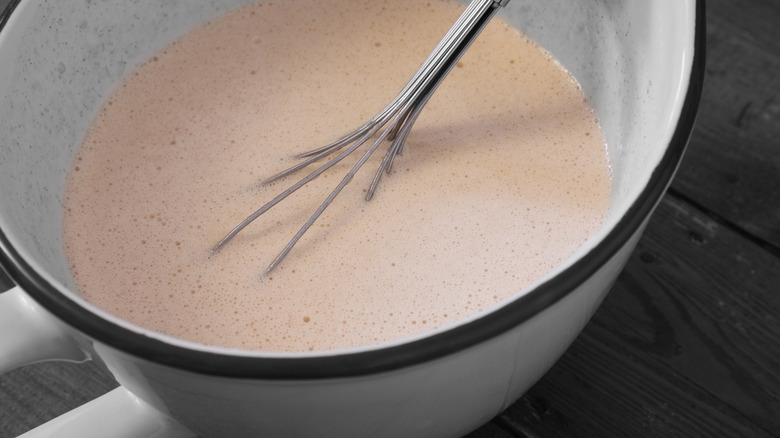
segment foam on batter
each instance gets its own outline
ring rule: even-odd
[[[275,351],[329,350],[396,339],[452,322],[512,296],[565,259],[601,225],[609,204],[610,178],[605,142],[594,113],[575,82],[549,55],[501,20],[494,19],[435,94],[417,122],[391,174],[384,177],[373,200],[366,202],[363,197],[384,151],[379,151],[268,279],[260,277],[265,268],[358,158],[342,163],[257,220],[214,257],[207,257],[211,247],[231,228],[294,181],[293,177],[262,187],[258,182],[295,163],[292,155],[320,146],[357,127],[382,108],[400,89],[464,8],[451,2],[308,0],[288,0],[246,6],[193,31],[150,59],[118,87],[88,133],[69,178],[65,217],[65,240],[74,275],[86,299],[128,321],[187,340],[229,347]]]

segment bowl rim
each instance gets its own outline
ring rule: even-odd
[[[566,269],[513,301],[487,314],[444,331],[410,341],[372,350],[306,357],[262,357],[226,354],[192,349],[143,335],[106,320],[71,300],[58,290],[58,286],[36,271],[11,244],[5,231],[0,228],[0,264],[14,282],[43,307],[70,326],[91,338],[124,352],[151,362],[197,373],[223,377],[298,380],[350,377],[391,371],[438,359],[466,349],[511,330],[569,295],[613,257],[640,229],[660,201],[678,168],[692,132],[702,92],[705,63],[705,0],[695,0],[695,9],[692,62],[688,87],[675,128],[667,149],[652,174],[647,185],[614,227],[596,246]],[[0,12],[0,32],[21,1],[11,0],[6,8]]]

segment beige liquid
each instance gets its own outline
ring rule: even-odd
[[[450,323],[512,296],[566,258],[600,226],[609,204],[610,178],[604,141],[593,112],[572,78],[540,49],[501,21],[494,19],[436,93],[421,116],[391,174],[384,178],[372,202],[362,200],[383,152],[378,152],[268,279],[260,274],[356,160],[336,167],[253,223],[215,257],[207,257],[210,248],[237,223],[295,180],[289,179],[259,188],[257,182],[293,164],[292,155],[327,143],[375,115],[400,89],[464,8],[449,2],[392,1],[286,0],[242,8],[189,34],[150,60],[119,86],[87,135],[69,180],[65,220],[65,242],[81,292],[91,302],[131,322],[187,340],[236,348],[296,351],[335,349],[396,339]]]

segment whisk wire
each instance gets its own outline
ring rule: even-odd
[[[389,128],[384,130],[371,146],[364,153],[352,168],[323,202],[304,224],[269,266],[265,269],[264,276],[266,276],[281,262],[300,239],[338,195],[365,163],[373,154],[378,147],[386,138],[392,130]],[[352,153],[345,150],[346,154]]]
[[[378,114],[354,131],[325,146],[297,155],[303,161],[263,181],[264,184],[280,179],[298,171],[339,151],[340,153],[278,195],[246,218],[217,243],[211,250],[212,256],[237,234],[253,221],[293,193],[344,159],[381,131],[377,138],[323,202],[304,224],[264,272],[266,276],[278,265],[373,154],[381,143],[388,139],[391,143],[367,191],[366,201],[373,197],[383,173],[390,173],[395,159],[402,151],[406,140],[419,115],[438,86],[499,8],[505,6],[510,0],[472,0],[468,6],[397,96]]]

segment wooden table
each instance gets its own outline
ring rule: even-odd
[[[707,0],[707,32],[708,44],[706,82],[697,125],[680,171],[655,214],[641,242],[610,294],[579,338],[557,364],[526,395],[491,422],[474,432],[470,438],[533,437],[780,437],[780,0]],[[0,377],[0,438],[12,437],[114,388],[114,381],[91,365],[52,363],[26,367]],[[0,275],[0,291],[10,287],[9,281]]]

